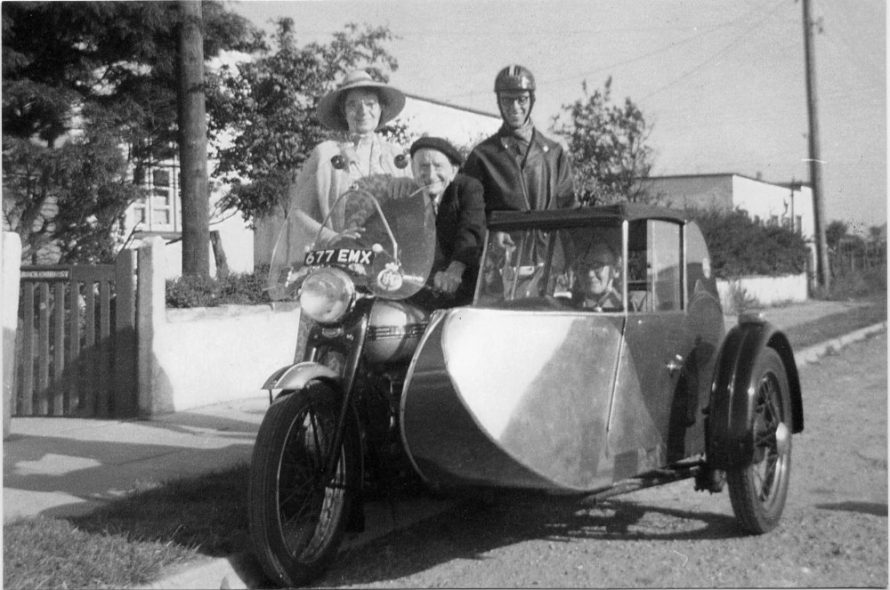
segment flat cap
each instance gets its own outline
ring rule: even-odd
[[[459,151],[448,141],[444,138],[428,136],[424,136],[416,140],[410,147],[410,155],[413,157],[416,151],[423,149],[431,149],[436,150],[442,153],[456,166],[461,166],[463,162],[463,157]]]

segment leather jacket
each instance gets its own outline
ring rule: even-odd
[[[462,171],[466,174],[479,180],[483,186],[487,214],[494,210],[534,210],[576,207],[578,203],[575,197],[571,162],[568,155],[559,143],[548,138],[535,129],[532,135],[528,150],[524,156],[517,152],[509,130],[503,126],[499,131],[476,146],[467,159]]]

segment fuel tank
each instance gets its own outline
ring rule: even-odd
[[[557,493],[573,493],[605,489],[614,482],[614,459],[607,450],[608,420],[621,348],[625,315],[561,314],[532,314],[507,310],[465,307],[435,312],[406,377],[400,408],[403,445],[420,475],[433,487],[507,487],[544,490]]]
[[[429,322],[429,312],[407,302],[378,299],[373,304],[370,314],[368,332],[364,354],[371,363],[386,363],[407,360],[413,355]]]

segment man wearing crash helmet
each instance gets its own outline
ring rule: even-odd
[[[573,207],[577,206],[573,185],[570,157],[559,143],[545,136],[535,128],[530,116],[535,100],[535,81],[531,71],[520,65],[511,65],[504,68],[497,74],[494,87],[503,124],[499,130],[476,146],[467,159],[463,172],[483,183],[487,214],[494,210],[538,210]]]

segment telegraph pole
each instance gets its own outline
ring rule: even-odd
[[[808,110],[809,132],[808,137],[809,151],[810,183],[812,188],[814,213],[816,250],[817,256],[817,281],[819,285],[826,289],[830,288],[831,278],[827,246],[824,207],[822,195],[822,163],[819,147],[815,68],[813,33],[813,25],[810,9],[810,0],[802,0],[806,69],[807,104]]]
[[[179,0],[182,19],[178,43],[179,76],[178,85],[178,106],[180,167],[182,206],[182,275],[209,276],[209,201],[207,171],[207,151],[204,82],[204,66],[201,0]]]

